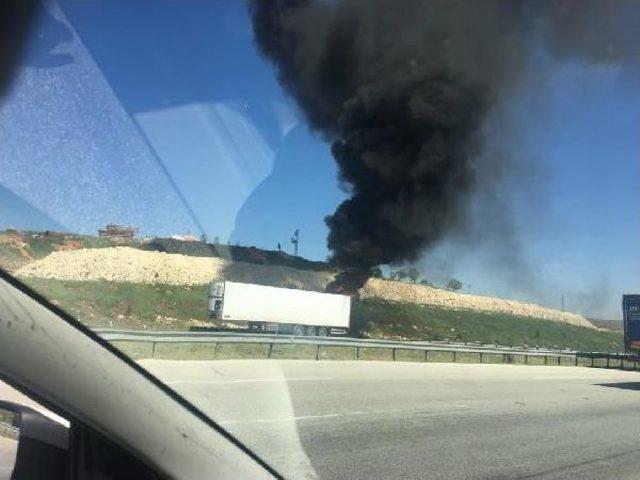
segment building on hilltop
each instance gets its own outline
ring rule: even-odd
[[[200,238],[190,234],[182,234],[180,235],[172,235],[170,238],[175,240],[189,242],[197,242],[201,241]]]
[[[132,242],[135,235],[138,231],[138,227],[130,226],[125,226],[113,224],[109,224],[103,229],[98,229],[98,237],[124,243]]]

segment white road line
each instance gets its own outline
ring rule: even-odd
[[[187,384],[234,384],[253,383],[274,382],[285,383],[292,382],[315,381],[322,381],[331,380],[334,378],[328,377],[320,377],[316,378],[274,378],[252,379],[230,380],[181,380],[165,381],[166,385]]]
[[[357,413],[346,413],[340,414],[336,413],[317,415],[298,416],[284,417],[280,417],[263,419],[243,420],[234,420],[224,421],[218,422],[224,425],[239,424],[265,423],[284,422],[303,420],[322,418],[333,418],[338,417],[349,416]],[[357,414],[362,414],[366,412],[358,412]]]
[[[317,419],[330,418],[346,417],[364,415],[390,415],[406,413],[408,411],[400,410],[375,410],[373,411],[358,411],[338,413],[333,413],[313,415],[267,418],[244,420],[235,420],[219,421],[220,424],[225,425],[243,424],[266,423],[272,423],[298,421]],[[444,414],[459,413],[470,410],[467,408],[460,408],[447,411],[423,412],[413,412],[422,417],[440,416]]]

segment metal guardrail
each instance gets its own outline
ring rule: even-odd
[[[395,341],[346,337],[315,337],[221,331],[195,331],[191,332],[179,331],[163,331],[95,329],[96,333],[108,341],[140,342],[151,343],[151,354],[155,357],[156,345],[165,343],[206,344],[223,344],[264,344],[269,345],[267,358],[270,358],[275,345],[311,345],[316,347],[316,360],[321,358],[321,348],[330,347],[354,347],[357,359],[361,358],[362,349],[391,349],[392,359],[396,361],[396,352],[409,350],[424,352],[424,360],[428,362],[428,352],[450,352],[455,363],[458,354],[477,354],[479,363],[483,363],[484,354],[502,355],[502,363],[517,363],[518,358],[523,357],[520,363],[529,364],[531,358],[543,357],[545,365],[562,364],[568,364],[607,368],[620,368],[637,370],[640,365],[640,355],[611,352],[583,352],[566,349],[549,349],[521,346],[505,346],[475,342],[454,342],[446,340],[434,341]]]
[[[575,353],[577,361],[583,358],[583,363],[587,363],[591,367],[628,369],[633,370],[637,370],[640,365],[640,354],[608,352],[577,352]]]
[[[564,350],[536,349],[521,347],[509,347],[476,343],[440,341],[422,342],[406,342],[344,337],[317,337],[227,332],[186,332],[95,329],[96,333],[108,341],[138,342],[151,343],[151,357],[156,358],[156,344],[170,343],[207,344],[224,344],[265,344],[269,346],[267,358],[270,358],[275,345],[307,345],[316,347],[315,359],[322,358],[321,349],[329,347],[354,347],[356,359],[360,359],[364,349],[391,349],[391,356],[394,361],[398,351],[424,351],[424,360],[428,362],[428,352],[448,352],[452,354],[452,361],[456,362],[460,354],[475,354],[479,363],[484,363],[485,355],[500,355],[503,363],[516,363],[518,358],[522,357],[520,363],[529,364],[532,357],[543,358],[544,364],[562,364],[562,358],[565,362],[577,365],[576,351]]]
[[[136,341],[178,343],[199,343],[203,342],[238,343],[276,343],[321,344],[326,345],[417,349],[421,350],[427,347],[437,350],[472,350],[493,351],[497,353],[527,353],[533,355],[551,354],[556,355],[574,355],[574,351],[567,349],[547,349],[534,347],[530,348],[521,346],[506,346],[476,342],[426,341],[398,341],[344,337],[317,337],[286,335],[227,332],[203,332],[126,330],[104,329],[95,329],[94,331],[107,340]]]
[[[518,346],[506,346],[495,344],[484,344],[480,342],[460,342],[445,340],[421,341],[399,341],[345,337],[328,337],[300,336],[276,334],[220,331],[158,331],[136,330],[102,329],[94,329],[93,331],[107,340],[123,340],[169,342],[206,342],[269,343],[265,340],[274,340],[278,343],[321,343],[349,346],[355,346],[360,343],[364,346],[379,346],[389,348],[394,346],[411,349],[415,347],[444,347],[448,349],[474,349],[525,352],[544,354],[572,354],[576,352],[569,349],[549,349],[536,347]]]

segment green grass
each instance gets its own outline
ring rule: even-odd
[[[359,357],[362,360],[393,360],[393,354],[392,349],[386,348],[360,348]]]
[[[294,345],[274,344],[271,354],[271,358],[280,359],[303,359],[312,360],[316,358],[316,354],[317,350],[315,345]]]
[[[9,427],[13,426],[14,418],[14,414],[11,412],[6,410],[0,409],[0,426],[9,426]],[[14,433],[10,430],[7,430],[3,428],[0,428],[0,437],[9,438],[14,440],[18,440],[19,434]]]
[[[545,320],[532,319],[503,314],[448,310],[440,308],[366,300],[352,302],[352,324],[356,333],[366,337],[405,340],[428,340],[479,341],[485,343],[516,346],[523,345],[553,348],[558,347],[587,351],[620,351],[622,347],[622,336],[620,332],[602,331]],[[206,286],[193,286],[148,285],[99,281],[63,281],[47,279],[23,279],[31,286],[91,327],[136,328],[175,330],[187,329],[193,321],[206,321]],[[362,351],[362,356],[382,354]]]
[[[622,336],[620,332],[603,331],[546,320],[520,317],[506,314],[451,310],[433,307],[385,302],[375,300],[353,301],[352,312],[352,324],[357,331],[366,337],[411,340],[432,340],[477,341],[485,343],[519,346],[523,345],[553,348],[558,347],[587,351],[620,351],[622,347]]]
[[[356,360],[356,347],[331,346],[327,346],[320,349],[319,359],[324,360]]]
[[[503,354],[483,353],[483,363],[486,364],[502,364],[503,362]]]
[[[24,257],[20,251],[20,250],[11,245],[0,243],[0,267],[12,271],[17,269],[28,263],[29,259]]]
[[[360,348],[359,358],[354,347],[301,345],[254,343],[219,343],[215,341],[205,342],[158,343],[153,346],[151,342],[138,342],[115,340],[111,344],[133,359],[200,360],[253,359],[280,359],[327,360],[394,361],[391,348]],[[397,348],[394,360],[400,362],[479,364],[502,364],[562,366],[575,366],[575,357],[559,357],[554,355],[542,356],[519,354],[508,355],[488,353],[476,353],[457,351],[431,351],[412,350]],[[610,365],[613,369],[618,367],[633,370],[635,366],[633,362],[623,362],[611,360]],[[590,360],[584,361],[580,359],[577,365],[590,367]],[[598,360],[594,366],[605,366],[607,362]]]
[[[0,409],[0,422],[3,422],[11,426],[15,416],[13,412],[4,409]]]
[[[38,259],[43,258],[49,254],[57,250],[67,242],[73,242],[86,249],[93,248],[104,248],[113,247],[117,244],[108,239],[93,236],[83,235],[68,235],[64,237],[54,237],[42,236],[24,235],[23,237],[27,244],[28,249],[32,256]],[[127,246],[136,246],[137,242],[135,241]]]
[[[427,355],[427,362],[444,363],[451,363],[454,361],[454,357],[453,352],[439,351],[429,351]]]
[[[38,259],[43,258],[51,253],[56,250],[54,245],[62,243],[61,241],[57,242],[49,239],[45,237],[26,237],[26,241],[28,248],[29,253],[35,258]]]
[[[192,359],[203,360],[211,360],[216,358],[216,354],[217,344],[213,343],[161,343],[156,345],[154,358],[188,360]]]
[[[478,353],[464,352],[455,352],[456,354],[456,363],[480,363],[480,354]]]
[[[216,359],[231,359],[242,358],[259,359],[264,358],[265,360],[268,356],[269,345],[265,344],[230,344],[227,343],[223,344],[219,344],[216,353]]]
[[[189,321],[193,319],[202,320],[206,319],[207,297],[207,286],[194,286],[150,285],[101,281],[62,281],[49,279],[25,278],[26,283],[89,326],[93,327],[140,328],[174,330],[186,329]]]
[[[155,356],[153,350],[153,346],[151,342],[120,341],[112,341],[111,344],[118,349],[134,360],[146,358],[151,358]]]
[[[417,350],[410,350],[396,349],[396,361],[407,362],[425,362],[425,352]]]

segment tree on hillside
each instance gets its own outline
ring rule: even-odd
[[[463,285],[460,281],[454,278],[453,278],[449,280],[449,281],[446,288],[451,291],[457,291],[461,289]]]
[[[381,267],[375,267],[371,269],[371,276],[374,278],[384,278],[382,271],[380,268]]]
[[[419,273],[417,269],[415,267],[411,267],[407,272],[406,276],[414,283],[416,283],[417,282],[419,277]]]
[[[408,278],[408,274],[406,270],[402,269],[398,269],[396,270],[391,272],[390,278],[394,279],[395,280],[401,281],[406,278]]]
[[[428,279],[424,278],[422,279],[421,279],[419,283],[422,285],[426,286],[433,287],[433,285]]]

